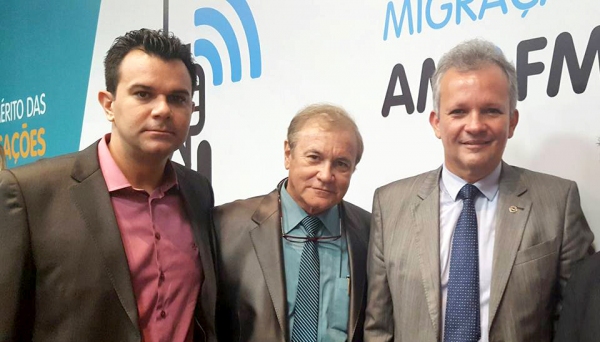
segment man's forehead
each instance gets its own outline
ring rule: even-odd
[[[181,80],[176,84],[172,84],[171,87],[178,91],[182,91],[187,93],[191,93],[191,79],[186,67],[182,60],[178,59],[164,59],[159,56],[147,53],[143,50],[135,49],[128,53],[120,64],[118,69],[119,79],[118,86],[127,83],[126,88],[139,87],[151,87],[152,83],[156,83],[155,78],[168,72],[172,76],[179,74]],[[177,77],[166,77],[169,81],[177,80]],[[165,85],[163,81],[159,85]]]
[[[342,146],[346,149],[354,150],[358,148],[358,142],[353,130],[345,128],[340,128],[333,126],[327,128],[323,128],[319,126],[313,126],[300,130],[298,136],[298,143],[305,147],[303,149],[317,151],[322,149],[326,149],[330,147],[334,147],[338,148]]]

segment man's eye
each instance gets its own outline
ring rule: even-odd
[[[500,109],[496,108],[487,108],[483,110],[484,113],[491,114],[500,114],[503,112]]]
[[[176,103],[181,104],[186,103],[187,99],[186,97],[178,95],[173,95],[169,96],[169,102],[174,103]]]
[[[350,169],[350,164],[344,161],[338,161],[336,164],[337,168],[341,170],[346,170]]]
[[[149,93],[145,91],[139,91],[133,94],[135,95],[135,96],[139,98],[144,99],[149,97]]]

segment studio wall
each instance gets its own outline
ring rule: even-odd
[[[464,39],[479,37],[493,41],[517,66],[520,86],[519,101],[520,120],[514,136],[508,143],[504,158],[505,162],[571,179],[579,184],[583,209],[596,235],[600,237],[600,117],[600,5],[597,1],[537,0],[421,0],[319,1],[113,0],[40,2],[29,0],[8,0],[0,14],[0,74],[0,145],[7,151],[9,168],[84,148],[111,129],[97,101],[97,92],[105,87],[102,61],[115,36],[143,27],[168,29],[187,42],[204,74],[204,81],[194,97],[198,105],[193,117],[190,139],[172,158],[211,176],[218,204],[271,191],[286,174],[283,163],[283,147],[287,126],[293,115],[305,105],[319,101],[341,105],[353,115],[363,135],[366,150],[345,198],[369,211],[374,190],[385,183],[439,167],[444,153],[427,120],[432,107],[429,78],[440,55]]]

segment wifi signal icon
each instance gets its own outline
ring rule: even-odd
[[[242,70],[240,47],[232,25],[222,13],[215,9],[211,8],[198,8],[194,14],[194,22],[196,27],[206,25],[212,27],[220,34],[224,41],[230,58],[231,78],[232,82],[237,82],[241,80]],[[240,20],[246,36],[248,47],[250,63],[250,77],[257,78],[261,76],[261,53],[258,33],[255,21],[246,0],[228,0],[227,2],[231,5]],[[201,56],[206,58],[211,65],[213,76],[213,83],[215,86],[223,84],[223,65],[218,51],[214,44],[208,40],[204,39],[199,39],[194,42],[194,52],[195,56]]]

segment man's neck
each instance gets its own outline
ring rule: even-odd
[[[133,157],[127,157],[119,151],[114,151],[109,143],[109,150],[115,162],[125,177],[134,189],[139,189],[144,190],[149,194],[159,187],[163,181],[166,163],[169,161],[168,158],[162,159],[144,160],[140,160]]]
[[[149,194],[150,194],[161,185],[164,175],[166,160],[163,164],[149,167],[138,165],[134,165],[130,166],[125,169],[117,162],[123,173],[134,189],[140,189],[144,190]]]
[[[448,168],[446,164],[443,164],[442,177],[442,181],[445,183],[451,182],[459,184],[461,188],[464,182],[471,184],[476,184],[482,191],[481,187],[488,189],[491,192],[495,192],[499,186],[499,182],[502,169],[502,162],[500,162],[491,172],[483,177],[476,177],[479,179],[467,179],[458,175]]]

